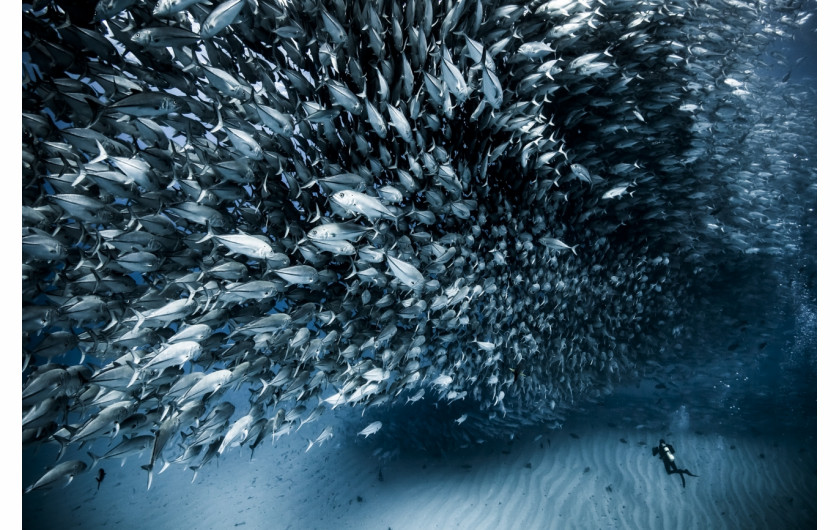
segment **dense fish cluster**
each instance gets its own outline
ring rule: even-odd
[[[436,403],[440,407],[466,407],[450,428],[551,422],[581,399],[596,397],[674,354],[663,349],[681,333],[675,326],[703,304],[704,285],[720,263],[750,266],[803,250],[800,229],[815,189],[813,96],[788,79],[795,64],[772,49],[816,14],[812,3],[763,0],[556,0],[506,4],[491,0],[225,0],[101,0],[97,3],[42,0],[23,4],[23,444],[57,443],[61,451],[112,437],[108,452],[90,455],[95,460],[140,453],[149,474],[174,462],[198,469],[234,446],[256,447],[317,420],[327,409]],[[82,460],[64,460],[26,491],[69,479],[89,466]],[[250,410],[236,409],[227,395],[249,389]],[[373,420],[358,435],[375,437],[389,426]],[[334,435],[329,425],[309,444],[322,444]]]

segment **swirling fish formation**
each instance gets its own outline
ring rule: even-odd
[[[509,5],[492,0],[227,0],[223,2],[103,0],[95,4],[40,0],[23,6],[23,443],[57,442],[63,448],[121,434],[127,436],[104,456],[147,453],[149,482],[156,464],[183,463],[197,469],[232,446],[257,446],[315,420],[329,407],[369,407],[426,400],[475,403],[485,420],[550,421],[577,400],[609,391],[619,379],[635,377],[643,360],[653,358],[697,296],[689,289],[701,265],[740,256],[778,256],[798,247],[796,194],[814,187],[811,135],[816,120],[804,88],[760,75],[787,59],[763,52],[806,22],[816,10],[780,1],[634,1],[554,0]],[[55,466],[32,490],[81,472],[88,464],[75,460]],[[250,388],[250,410],[238,412],[225,395]],[[375,438],[383,423],[374,422],[360,433]],[[328,426],[314,442],[333,437]]]

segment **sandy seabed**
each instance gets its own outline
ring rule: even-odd
[[[306,436],[314,437],[324,426],[305,426],[300,432],[257,447],[252,461],[247,447],[229,449],[222,458],[203,467],[192,484],[193,472],[177,464],[155,476],[150,490],[146,490],[147,475],[140,467],[149,457],[130,457],[122,468],[119,460],[104,460],[99,464],[107,473],[100,490],[96,490],[95,469],[79,475],[65,488],[35,491],[23,496],[23,528],[41,528],[220,529],[450,529],[511,528],[658,529],[787,529],[817,527],[817,458],[815,441],[695,433],[662,433],[640,428],[608,428],[566,423],[562,429],[529,431],[512,440],[489,442],[443,455],[404,454],[384,463],[372,454],[376,434],[366,441],[335,424],[335,438],[306,452]],[[684,489],[678,475],[666,475],[661,461],[650,450],[663,435],[675,447],[678,467],[690,469],[698,478],[687,476]],[[34,482],[55,455],[50,446],[23,452],[23,487]]]

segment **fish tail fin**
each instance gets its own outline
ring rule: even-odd
[[[206,224],[207,231],[207,235],[206,235],[197,241],[197,243],[201,243],[211,239],[216,235],[212,227],[208,221]]]
[[[127,386],[127,388],[129,388],[134,385],[138,378],[140,373],[139,367],[135,366],[131,366],[134,370],[131,378]],[[131,365],[133,363],[127,362]]]
[[[259,392],[257,398],[261,397],[265,391],[269,388],[269,386],[268,382],[261,378],[260,379],[260,383],[262,384],[262,388]]]
[[[100,458],[95,455],[91,452],[87,451],[88,456],[91,458],[92,462],[90,466],[88,467],[92,468],[96,467],[100,459]]]
[[[217,117],[217,124],[208,132],[214,133],[220,130],[224,127],[224,122],[220,111],[221,105],[216,101],[215,109]]]
[[[188,300],[187,303],[191,302],[194,298],[195,295],[197,294],[198,290],[194,288],[190,285],[186,283],[186,286],[189,292]],[[200,274],[199,279],[204,274],[203,270]]]
[[[345,280],[347,280],[355,276],[357,273],[358,272],[355,266],[355,262],[353,261],[351,261],[351,268],[352,272],[346,278],[345,276]]]
[[[90,123],[86,127],[91,127],[98,122],[105,113],[107,108],[107,106],[97,99],[93,97],[86,97],[85,100],[92,108],[93,112],[93,116]]]
[[[72,441],[72,436],[77,430],[76,428],[72,428],[69,426],[65,426],[66,429],[71,432],[71,437],[65,437],[54,434],[53,437],[59,444],[60,446],[59,452],[56,459],[57,461],[62,458],[67,447]]]
[[[135,332],[141,327],[145,320],[145,316],[144,316],[132,307],[130,306],[127,308],[134,313],[134,314],[137,318],[137,322],[136,324],[132,330],[132,332]]]
[[[315,204],[316,208],[316,212],[313,218],[308,222],[313,223],[314,223],[318,221],[321,217],[321,215],[318,204],[316,202]]]
[[[82,351],[81,347],[79,348],[82,352],[83,356],[92,352],[98,351],[99,345],[101,338],[92,330],[88,330],[85,338],[91,338],[93,341],[93,345],[85,350],[87,351]],[[79,335],[80,340],[82,337],[82,335]],[[82,364],[81,360],[79,364]]]
[[[109,156],[107,152],[98,139],[95,139],[96,144],[98,149],[98,155],[94,158],[89,161],[88,164],[94,164],[106,160]],[[81,171],[80,174],[81,176]]]
[[[147,487],[147,491],[150,490],[151,485],[153,476],[153,467],[152,463],[147,465],[141,466],[142,468],[143,469],[147,471],[148,475]]]

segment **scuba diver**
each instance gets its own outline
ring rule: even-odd
[[[660,439],[659,446],[652,449],[653,456],[659,455],[665,466],[666,471],[669,475],[675,473],[681,474],[680,475],[684,489],[685,487],[685,483],[684,474],[694,477],[698,477],[686,469],[678,469],[675,463],[674,449],[671,445],[666,443],[663,439]]]

